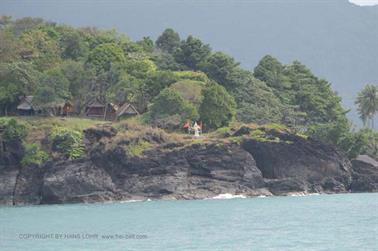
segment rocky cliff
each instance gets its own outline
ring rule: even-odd
[[[377,191],[378,178],[378,169],[376,163],[365,164],[358,159],[353,162],[355,166],[341,153],[334,148],[311,139],[306,139],[289,133],[276,130],[265,130],[266,139],[262,140],[251,136],[249,129],[241,128],[224,138],[200,141],[173,142],[165,139],[163,135],[149,132],[135,138],[119,135],[116,129],[109,127],[91,128],[85,131],[85,139],[88,154],[86,158],[74,160],[51,161],[42,166],[31,166],[21,168],[15,155],[19,151],[15,149],[1,156],[0,177],[0,204],[16,205],[23,204],[40,204],[107,201],[115,200],[156,199],[203,199],[226,193],[249,196],[268,195],[285,195],[295,193],[335,193],[353,191]],[[148,143],[149,147],[138,154],[132,154],[131,147],[141,141]]]

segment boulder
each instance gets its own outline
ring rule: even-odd
[[[378,161],[366,155],[359,155],[356,159],[352,160],[352,173],[353,181],[351,185],[351,190],[354,192],[378,192]]]

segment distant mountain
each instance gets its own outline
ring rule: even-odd
[[[378,83],[378,6],[361,7],[350,3],[346,0],[334,1],[301,1],[297,0],[279,1],[230,1],[224,0],[178,1],[109,1],[88,3],[88,1],[72,2],[55,0],[47,1],[26,0],[17,1],[3,0],[0,4],[0,13],[17,17],[32,16],[42,17],[49,20],[80,26],[96,26],[106,28],[115,28],[126,33],[133,39],[139,39],[144,36],[155,38],[167,27],[171,27],[184,36],[192,34],[212,45],[215,50],[222,50],[233,56],[247,68],[252,69],[265,54],[272,54],[284,63],[288,63],[296,59],[310,67],[315,74],[329,80],[335,89],[343,98],[346,108],[353,108],[357,92],[367,83]],[[349,116],[359,123],[357,114],[353,110]]]

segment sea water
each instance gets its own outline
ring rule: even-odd
[[[50,250],[61,251],[92,250],[96,251],[129,250],[207,250],[330,250],[335,251],[378,250],[378,194],[340,194],[336,195],[327,195],[291,197],[240,198],[228,199],[182,201],[153,201],[98,204],[78,204],[10,207],[0,207],[0,250],[5,251],[46,251]]]

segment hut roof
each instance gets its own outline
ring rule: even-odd
[[[33,96],[22,96],[24,97],[20,97],[20,103],[17,107],[18,110],[31,110],[35,109],[35,105],[34,107],[32,100],[33,102]]]
[[[99,107],[105,107],[105,106],[104,102],[101,101],[97,98],[94,99],[88,103],[87,107],[94,107],[92,108]]]
[[[138,115],[139,113],[133,105],[128,103],[126,103],[122,105],[117,111],[117,117],[127,114],[128,115]]]

